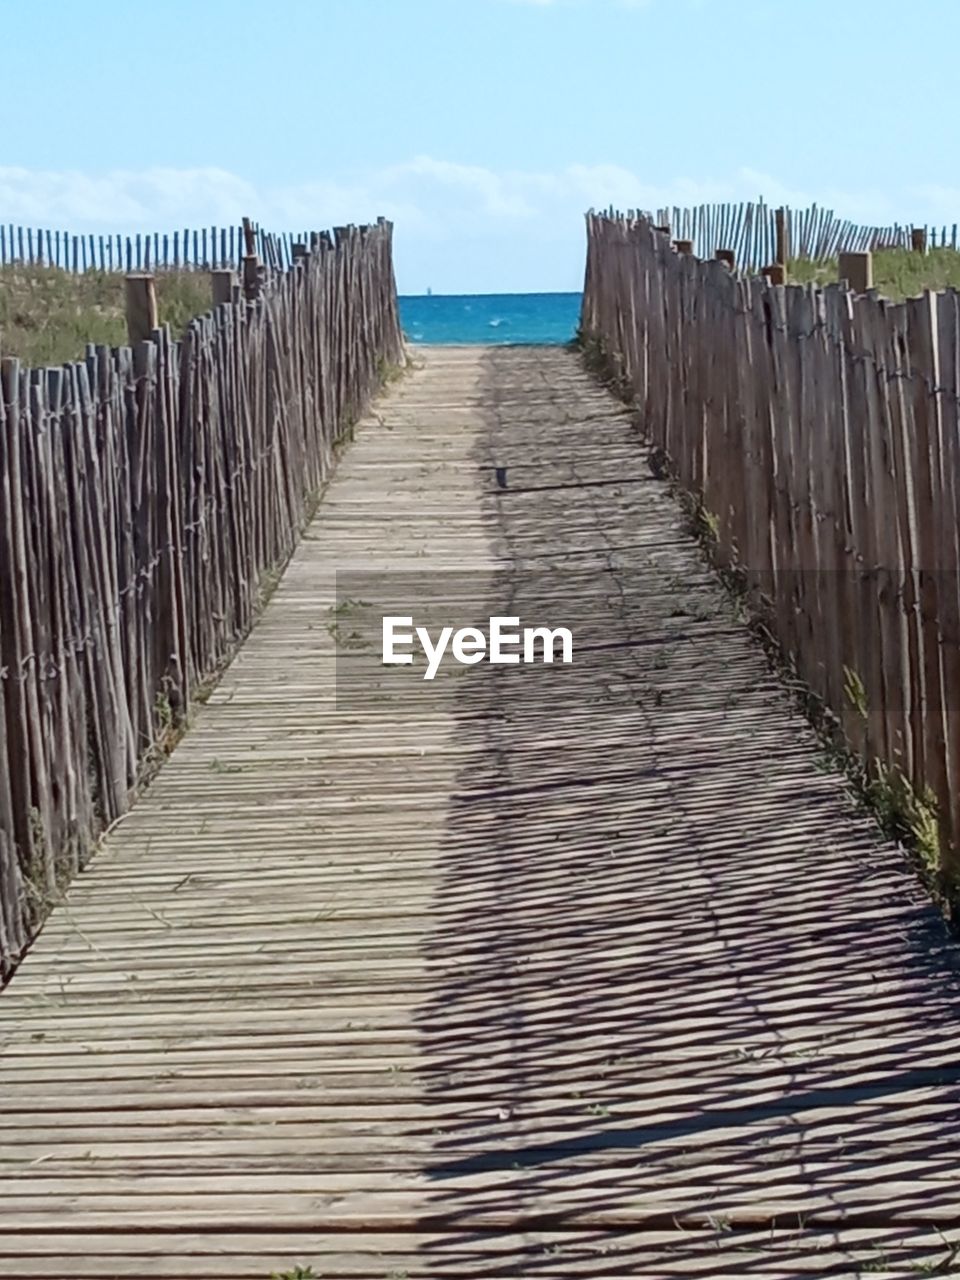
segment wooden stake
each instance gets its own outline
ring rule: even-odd
[[[131,346],[148,339],[158,326],[158,310],[154,275],[145,273],[135,273],[125,276],[125,295],[128,341]]]
[[[775,211],[775,225],[776,239],[775,260],[777,264],[785,268],[789,257],[789,235],[785,208],[781,207]]]
[[[255,254],[248,254],[243,257],[243,283],[244,295],[249,302],[254,300],[260,295],[261,280],[260,265],[259,260]]]
[[[911,231],[911,246],[913,251],[925,254],[927,251],[927,235],[926,228],[922,227],[913,227]]]
[[[762,273],[772,285],[783,285],[786,281],[786,273],[784,265],[780,263],[774,263],[762,268]]]
[[[693,252],[693,241],[688,239],[679,239],[674,241],[674,247],[677,253],[682,254],[689,254]]]
[[[725,249],[717,249],[715,255],[716,259],[725,263],[731,270],[735,270],[735,254],[733,250]]]
[[[235,282],[235,272],[230,269],[218,269],[211,272],[212,301],[214,307],[231,302],[233,295],[233,289]]]
[[[840,281],[847,281],[849,288],[856,293],[865,293],[873,287],[872,272],[872,254],[868,252],[840,252],[838,262],[838,275]]]

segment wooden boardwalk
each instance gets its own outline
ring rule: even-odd
[[[952,1266],[960,1228],[960,1003],[953,946],[898,856],[856,812],[700,557],[664,484],[653,477],[625,413],[561,349],[431,349],[363,424],[265,615],[167,766],[53,916],[1,1000],[0,1275],[19,1277],[201,1277],[258,1280],[300,1266],[323,1278],[899,1275]],[[572,667],[465,668],[430,685],[405,670],[382,674],[351,611],[439,583],[436,600],[570,625],[577,643]]]

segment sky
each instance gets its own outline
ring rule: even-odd
[[[386,216],[395,221],[397,279],[402,294],[578,290],[582,284],[585,210],[613,204],[623,209],[756,198],[802,206],[814,201],[861,222],[960,222],[960,81],[954,66],[960,39],[960,0],[756,0],[256,0],[95,0],[0,0],[0,222],[83,231],[150,231],[235,222],[247,214],[271,230],[303,231]]]

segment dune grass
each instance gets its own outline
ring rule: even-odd
[[[921,294],[925,289],[938,290],[948,287],[960,288],[960,251],[947,248],[937,248],[923,254],[901,249],[880,250],[873,253],[873,273],[874,287],[884,296],[896,301]],[[829,284],[838,280],[838,260],[834,258],[820,263],[804,259],[793,260],[788,264],[787,277],[790,283],[806,283]]]
[[[52,267],[14,265],[0,268],[0,356],[16,356],[32,367],[55,365],[83,359],[87,343],[117,346],[127,342],[124,306],[124,277],[121,273],[101,272],[71,273]],[[160,324],[169,324],[177,337],[192,318],[211,309],[211,280],[206,272],[169,271],[156,273]]]
[[[0,356],[15,356],[32,366],[56,365],[82,359],[88,343],[116,346],[126,343],[123,274],[94,271],[76,274],[51,267],[14,265],[0,268]],[[923,255],[906,250],[882,250],[873,254],[874,286],[881,294],[895,300],[946,287],[960,288],[960,251],[938,247]],[[210,280],[206,272],[173,271],[156,273],[160,324],[169,324],[177,337],[193,317],[208,311],[211,304]],[[827,284],[838,280],[838,264],[836,258],[827,261],[793,260],[788,265],[789,282]]]

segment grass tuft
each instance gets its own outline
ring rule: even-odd
[[[925,290],[936,291],[951,287],[960,289],[960,251],[946,248],[931,250],[924,254],[903,249],[878,250],[873,253],[873,287],[883,296],[895,301],[919,295]],[[790,284],[814,283],[820,286],[838,282],[838,258],[817,262],[806,259],[798,259],[788,262],[787,278]]]
[[[30,367],[43,367],[83,360],[87,344],[121,346],[127,343],[124,276],[120,273],[91,271],[77,275],[58,268],[17,264],[0,268],[0,354],[19,358]],[[178,338],[192,318],[211,310],[210,276],[202,271],[166,271],[155,274],[160,325],[168,324]]]
[[[867,771],[864,789],[865,795],[883,830],[892,837],[902,840],[915,850],[929,875],[937,875],[943,873],[936,799],[929,787],[918,793],[898,770],[889,768],[879,761],[875,761],[872,769]]]

